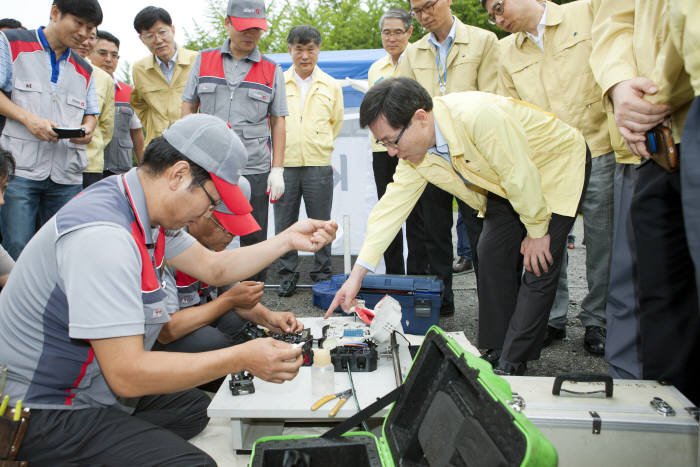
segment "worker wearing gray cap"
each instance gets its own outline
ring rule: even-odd
[[[294,378],[302,362],[300,349],[272,339],[261,339],[214,351],[189,354],[150,351],[163,324],[168,321],[162,272],[165,264],[215,286],[235,282],[261,269],[290,249],[316,251],[334,237],[337,226],[331,222],[308,220],[257,246],[214,253],[198,243],[182,228],[211,210],[225,227],[247,221],[254,228],[250,205],[237,183],[247,159],[245,148],[225,122],[213,116],[193,115],[178,121],[147,146],[142,166],[97,182],[67,203],[35,236],[26,247],[0,297],[0,360],[9,366],[5,392],[14,406],[20,400],[32,413],[17,459],[53,465],[215,465],[211,458],[185,441],[206,427],[208,396],[193,387],[224,375],[245,369],[261,379],[279,383]]]

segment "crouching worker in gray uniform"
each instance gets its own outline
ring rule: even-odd
[[[260,303],[263,293],[263,283],[255,281],[244,281],[228,287],[214,287],[173,268],[165,266],[166,292],[174,303],[168,311],[173,313],[170,320],[162,328],[154,346],[156,350],[188,352],[199,352],[228,347],[246,340],[241,334],[247,323],[251,322],[265,327],[276,333],[290,333],[303,331],[303,326],[291,312],[274,312]],[[216,252],[228,248],[236,235],[246,235],[261,229],[255,220],[236,222],[239,218],[234,215],[226,227],[220,219],[226,215],[215,210],[209,212],[187,227],[188,233],[204,246]],[[241,177],[238,184],[246,198],[250,200],[250,186],[246,179]],[[216,391],[218,386],[210,388]]]
[[[208,396],[193,387],[244,368],[263,380],[279,383],[295,378],[302,361],[300,349],[274,339],[256,339],[237,346],[201,353],[160,352],[150,350],[164,323],[170,319],[165,307],[162,270],[165,264],[214,286],[233,283],[260,270],[292,248],[314,252],[333,239],[338,226],[331,221],[301,221],[276,237],[251,247],[212,253],[181,229],[213,209],[238,214],[222,216],[225,227],[231,217],[250,219],[251,207],[237,184],[240,172],[246,163],[246,150],[225,122],[213,116],[194,115],[181,119],[148,145],[142,166],[96,183],[66,204],[29,242],[0,296],[0,361],[10,366],[5,389],[13,406],[20,400],[33,412],[17,459],[42,464],[166,465],[171,466],[215,465],[210,457],[185,441],[206,427]]]

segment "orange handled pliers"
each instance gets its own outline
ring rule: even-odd
[[[339,400],[329,413],[329,417],[334,417],[347,400],[352,396],[352,389],[347,390],[335,394],[331,394],[323,397],[313,404],[311,408],[312,412],[316,410],[326,403],[334,399],[338,398]]]

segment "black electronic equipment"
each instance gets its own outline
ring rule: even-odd
[[[232,395],[236,396],[239,395],[252,394],[256,391],[253,382],[254,376],[246,371],[243,371],[238,373],[232,373],[229,385]]]
[[[85,130],[82,128],[62,128],[52,127],[52,129],[57,135],[58,139],[76,138],[80,138],[85,136]]]
[[[313,337],[310,329],[306,328],[299,333],[283,334],[277,334],[248,322],[241,333],[244,336],[249,340],[268,337],[291,344],[302,344],[302,354],[304,362],[302,366],[310,366],[313,362],[313,353],[311,349],[313,342]]]

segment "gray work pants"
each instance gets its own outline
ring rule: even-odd
[[[638,166],[630,164],[617,164],[615,168],[614,185],[614,207],[613,242],[606,310],[607,329],[605,359],[610,365],[610,374],[615,378],[640,379],[642,371],[639,356],[639,309],[637,283],[637,266],[635,237],[631,222],[630,209],[638,176]]]
[[[209,421],[206,411],[211,399],[197,388],[172,394],[141,397],[132,416],[117,408],[91,408],[75,410],[32,409],[28,428],[16,459],[29,461],[30,465],[86,466],[91,465],[150,466],[216,466],[215,462],[207,454],[185,440],[203,431]]]
[[[591,173],[587,188],[580,206],[583,219],[586,250],[586,275],[589,292],[582,302],[582,310],[578,317],[584,326],[606,326],[605,306],[608,286],[613,237],[613,185],[615,166],[614,151],[591,159]],[[562,330],[567,323],[568,299],[567,260],[563,261],[556,297],[549,318],[549,325]]]
[[[313,219],[326,220],[330,219],[333,195],[333,172],[331,166],[311,166],[307,167],[285,167],[284,172],[285,191],[283,197],[274,204],[275,230],[277,235],[298,221],[300,205],[303,196],[307,217]],[[315,258],[310,274],[312,281],[318,281],[329,279],[332,275],[331,260],[331,244],[323,247],[314,254]],[[281,266],[279,273],[281,283],[290,278],[297,269],[298,261],[298,254],[295,249],[280,257],[279,262]]]

